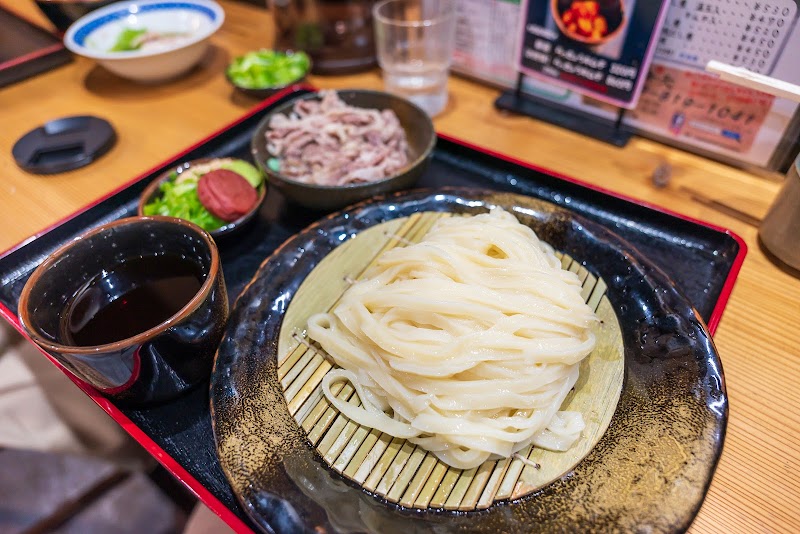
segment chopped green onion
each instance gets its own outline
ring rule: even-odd
[[[303,52],[280,52],[263,49],[262,50],[250,52],[242,56],[235,58],[227,69],[227,74],[234,84],[243,88],[254,89],[277,87],[283,86],[299,80],[307,73],[310,67],[309,57]]]
[[[140,37],[147,33],[147,29],[139,29],[125,28],[119,34],[115,43],[109,51],[113,52],[120,51],[133,51],[139,49],[142,43],[141,42]]]

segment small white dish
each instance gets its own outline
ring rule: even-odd
[[[118,2],[94,11],[82,17],[69,27],[64,38],[65,46],[75,54],[94,59],[108,70],[124,78],[147,83],[155,83],[174,78],[186,72],[200,61],[208,48],[209,39],[221,26],[225,18],[223,9],[213,0],[186,0],[174,1],[152,0],[134,0]],[[136,30],[146,30],[146,35],[153,37],[136,50],[111,51],[125,29]]]

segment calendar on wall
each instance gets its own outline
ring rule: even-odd
[[[770,75],[773,66],[783,50],[797,16],[798,6],[794,0],[768,0],[764,1],[746,0],[672,0],[668,14],[657,43],[656,54],[658,58],[701,69],[712,59],[736,66],[740,66],[761,74]]]
[[[779,170],[785,167],[800,147],[800,109],[796,103],[722,81],[704,70],[706,63],[713,59],[792,83],[800,84],[800,0],[670,0],[663,26],[655,43],[655,53],[638,105],[625,113],[623,123],[640,134],[728,162]],[[501,46],[481,28],[518,27],[517,40],[522,34],[518,2],[503,0],[468,0],[457,4],[461,22],[458,28],[453,70],[501,87],[512,88],[517,80],[514,51],[506,39]],[[540,80],[525,78],[524,91],[585,113],[614,120],[618,108]],[[481,51],[479,61],[473,51]]]

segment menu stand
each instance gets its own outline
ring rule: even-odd
[[[574,131],[619,147],[625,147],[633,133],[623,127],[622,122],[625,112],[625,108],[618,108],[617,118],[613,121],[582,112],[543,98],[523,92],[522,88],[525,75],[520,71],[514,90],[505,90],[495,102],[495,108],[529,116]]]

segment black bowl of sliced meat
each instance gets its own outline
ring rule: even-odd
[[[277,107],[261,120],[251,140],[251,150],[256,162],[266,174],[269,181],[292,202],[315,210],[334,210],[377,195],[409,188],[417,181],[428,164],[436,139],[432,122],[423,110],[406,99],[384,92],[368,90],[340,90],[306,94]]]

